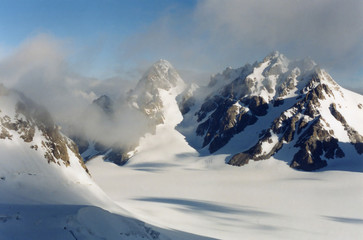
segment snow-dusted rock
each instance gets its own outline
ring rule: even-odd
[[[279,157],[290,164],[294,168],[306,170],[314,170],[327,166],[329,159],[345,158],[347,151],[354,160],[362,159],[362,140],[363,128],[357,123],[363,120],[361,105],[363,101],[363,97],[340,87],[325,70],[321,69],[315,62],[309,59],[292,61],[276,51],[259,62],[236,69],[227,68],[223,73],[213,76],[209,85],[195,92],[193,96],[198,96],[203,91],[211,92],[203,101],[199,101],[199,106],[194,107],[195,111],[186,113],[184,118],[189,120],[187,125],[186,121],[178,128],[195,147],[207,149],[210,153],[219,152],[235,155],[227,160],[229,164],[240,166],[246,164],[250,160],[259,160],[268,159],[272,156]],[[195,124],[193,134],[190,133],[190,127]]]

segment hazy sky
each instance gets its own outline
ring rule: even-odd
[[[259,61],[273,50],[278,50],[291,59],[310,57],[329,71],[336,81],[345,86],[363,88],[363,0],[262,0],[258,1],[232,0],[208,0],[204,1],[188,0],[173,1],[161,0],[105,0],[101,1],[63,0],[2,0],[0,4],[0,70],[4,71],[9,66],[16,68],[12,61],[17,62],[23,50],[32,46],[37,48],[29,51],[38,51],[43,45],[50,51],[41,55],[45,66],[50,56],[52,63],[57,62],[56,67],[66,63],[68,70],[86,77],[104,78],[118,76],[127,79],[138,78],[141,70],[160,58],[167,59],[188,78],[201,72],[209,74],[220,72],[227,66],[239,67],[248,62]],[[38,61],[27,55],[20,64],[34,61]]]

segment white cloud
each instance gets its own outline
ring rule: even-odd
[[[115,117],[111,118],[107,116],[98,109],[91,106],[92,101],[103,94],[108,94],[115,98],[122,97],[122,94],[127,91],[130,83],[118,78],[103,80],[81,76],[72,71],[67,61],[68,53],[68,49],[65,43],[49,35],[41,34],[29,39],[22,44],[14,53],[0,61],[0,80],[5,86],[19,90],[36,102],[46,107],[50,112],[57,123],[63,125],[65,131],[70,125],[73,126],[72,131],[76,129],[85,134],[86,137],[100,141],[101,143],[110,144],[116,143],[121,144],[138,137],[145,128],[147,124],[142,114],[132,110],[128,109],[119,102],[121,111],[117,111]]]
[[[165,58],[169,60],[178,68],[206,70],[213,74],[220,71],[227,66],[237,67],[249,62],[261,59],[274,50],[278,50],[291,58],[298,58],[311,57],[324,67],[338,76],[346,76],[350,74],[353,78],[358,76],[358,72],[363,64],[363,1],[349,0],[345,1],[331,0],[308,1],[304,0],[261,0],[257,1],[235,0],[224,1],[216,0],[200,0],[195,9],[188,13],[167,13],[144,32],[136,35],[123,45],[125,51],[123,57],[135,61],[146,58],[154,61],[158,58]]]
[[[196,13],[198,21],[202,23],[199,29],[206,29],[211,36],[215,37],[217,42],[221,40],[225,40],[232,44],[232,49],[236,44],[244,45],[245,49],[270,48],[281,47],[294,54],[302,55],[308,53],[312,55],[317,53],[325,58],[329,56],[334,57],[341,57],[346,55],[354,49],[362,52],[362,44],[363,30],[361,22],[363,22],[363,2],[353,0],[343,1],[333,0],[305,1],[301,0],[293,1],[279,0],[271,1],[267,0],[253,1],[240,1],[234,0],[226,2],[222,1],[210,0],[212,1],[202,1],[198,7]]]

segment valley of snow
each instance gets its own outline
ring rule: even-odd
[[[273,159],[253,163],[241,168],[225,165],[223,156],[199,158],[197,164],[188,164],[181,166],[179,161],[185,162],[186,152],[181,152],[179,157],[169,158],[154,164],[149,163],[139,164],[135,163],[121,167],[117,167],[98,158],[89,162],[88,166],[92,173],[95,180],[111,198],[142,220],[164,228],[170,228],[219,239],[359,239],[363,237],[363,174],[359,172],[337,171],[309,172],[302,172],[294,170],[284,163]],[[160,160],[163,153],[159,152]]]
[[[168,104],[164,106],[165,124],[157,126],[155,135],[149,134],[141,139],[137,154],[124,166],[119,167],[112,163],[103,161],[102,157],[98,157],[86,163],[95,181],[117,203],[141,220],[160,227],[174,229],[212,238],[223,239],[358,239],[363,237],[363,174],[361,168],[356,171],[334,171],[328,167],[316,172],[303,172],[292,169],[286,162],[274,159],[249,163],[243,167],[233,167],[224,163],[228,155],[221,154],[201,157],[194,149],[189,146],[182,135],[174,129],[183,116],[176,109],[175,99],[167,91],[161,91],[162,99]]]

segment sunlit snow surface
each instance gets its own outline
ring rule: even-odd
[[[101,157],[89,161],[87,165],[93,175],[94,179],[105,192],[121,206],[129,211],[141,220],[160,227],[175,229],[203,236],[221,239],[363,239],[363,178],[362,167],[354,171],[354,165],[346,166],[349,171],[334,171],[334,165],[317,172],[304,172],[291,169],[286,162],[273,159],[251,163],[242,167],[234,167],[224,164],[227,156],[223,154],[199,157],[195,150],[188,145],[183,136],[173,128],[181,119],[180,112],[171,112],[175,103],[172,93],[162,92],[163,98],[172,106],[165,106],[166,123],[157,127],[155,135],[148,135],[140,141],[138,152],[125,166],[121,167],[103,161]]]
[[[0,139],[0,240],[12,240],[16,239],[23,240],[45,240],[54,239],[71,240],[128,239],[132,240],[141,239],[157,239],[161,240],[174,239],[203,239],[203,237],[190,234],[171,229],[161,229],[137,220],[135,216],[110,199],[85,171],[75,154],[71,150],[67,149],[69,160],[68,166],[61,161],[57,163],[50,162],[44,157],[45,151],[41,146],[47,137],[36,126],[34,137],[30,142],[25,142],[17,131],[9,129],[10,137]],[[0,117],[9,118],[14,121],[15,114],[14,109],[19,97],[16,93],[10,91],[8,95],[0,96]],[[34,143],[40,147],[35,150],[31,147]],[[4,129],[2,120],[0,127]]]
[[[118,167],[99,158],[89,162],[88,166],[93,174],[95,181],[117,202],[140,219],[164,228],[171,228],[220,239],[359,239],[363,237],[363,176],[362,172],[336,171],[312,172],[302,172],[291,169],[283,162],[276,160],[270,160],[252,163],[241,168],[225,165],[223,156],[200,158],[190,157],[198,163],[179,165],[180,161],[184,161],[189,156],[184,152],[179,155],[156,163],[132,164],[122,167]],[[163,156],[161,151],[159,157]]]

